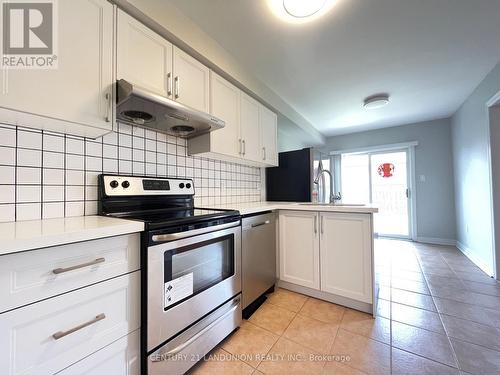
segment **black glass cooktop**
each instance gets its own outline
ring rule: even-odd
[[[177,209],[168,209],[141,211],[126,213],[113,214],[111,215],[125,219],[138,220],[145,222],[149,229],[156,228],[176,226],[179,225],[195,223],[208,220],[213,220],[239,216],[239,212],[231,210],[223,210],[204,208],[181,208]]]

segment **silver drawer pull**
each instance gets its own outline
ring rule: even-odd
[[[105,258],[101,257],[96,259],[92,261],[65,268],[57,268],[51,271],[55,274],[59,274],[67,272],[86,267],[105,262]]]
[[[80,330],[93,324],[106,318],[105,314],[103,313],[102,313],[98,315],[93,319],[87,322],[77,326],[69,330],[65,331],[60,331],[53,334],[52,337],[56,340],[60,339],[68,335]]]
[[[266,220],[266,221],[260,223],[252,224],[251,227],[253,228],[265,225],[270,223],[270,220]]]

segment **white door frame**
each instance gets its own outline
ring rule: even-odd
[[[500,233],[496,230],[495,209],[495,193],[493,183],[494,178],[493,173],[494,173],[493,166],[492,155],[491,134],[492,120],[490,115],[492,107],[500,105],[500,91],[487,102],[486,107],[488,119],[487,136],[488,141],[487,143],[488,151],[487,149],[489,171],[490,197],[490,210],[492,233],[491,244],[492,242],[492,251],[493,263],[491,266],[491,271],[493,271],[493,276],[498,279],[500,272],[500,248],[496,250],[497,236],[500,238]],[[500,220],[500,212],[497,212],[497,220]]]
[[[409,234],[408,238],[404,237],[406,239],[417,240],[417,216],[416,203],[417,197],[415,171],[415,147],[418,146],[418,141],[410,142],[383,145],[360,148],[330,151],[331,156],[339,155],[347,153],[352,154],[360,153],[361,154],[380,153],[394,151],[407,151],[407,171],[409,195],[409,202],[408,206],[409,216]],[[337,175],[336,180],[341,184],[341,163],[337,163],[336,166],[339,172],[334,174]],[[371,179],[371,167],[370,169],[370,181]],[[341,185],[339,185],[340,190]]]

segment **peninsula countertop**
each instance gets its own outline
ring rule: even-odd
[[[328,212],[364,213],[370,214],[378,212],[378,208],[371,205],[355,205],[341,204],[337,205],[323,204],[316,204],[304,202],[282,202],[260,201],[262,202],[238,203],[209,206],[215,208],[238,210],[242,215],[248,215],[266,211],[281,210],[315,211]]]

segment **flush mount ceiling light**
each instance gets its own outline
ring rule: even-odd
[[[289,23],[296,23],[294,24],[306,23],[317,19],[328,12],[337,2],[339,0],[267,0],[269,6],[272,12],[280,19]]]
[[[389,95],[387,94],[378,94],[365,98],[364,103],[364,108],[369,110],[382,108],[382,107],[386,106],[389,102]]]
[[[287,13],[294,17],[302,18],[311,16],[320,11],[324,6],[327,0],[306,0],[308,1],[300,0],[283,0],[283,6]]]

